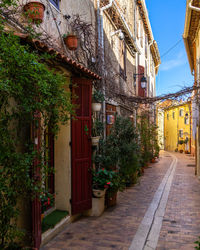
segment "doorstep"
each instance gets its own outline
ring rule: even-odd
[[[71,223],[72,219],[71,221],[71,216],[67,215],[69,216],[67,216],[60,221],[60,222],[55,225],[55,227],[48,230],[42,234],[42,241],[41,246],[45,245],[45,244],[58,234],[58,233],[62,231],[62,230],[66,225]]]

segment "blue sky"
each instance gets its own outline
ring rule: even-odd
[[[159,70],[157,77],[156,84],[156,89],[157,95],[159,95],[178,91],[184,86],[192,86],[193,82],[193,77],[191,74],[185,50],[184,43],[182,37],[184,30],[185,12],[186,4],[186,0],[146,0],[146,3],[148,11],[154,37],[158,44],[160,54],[162,63]],[[177,46],[173,49],[166,55],[162,57],[162,55],[178,42],[180,41]]]

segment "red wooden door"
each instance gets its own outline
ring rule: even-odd
[[[92,84],[91,80],[78,78],[74,78],[73,81],[74,86],[72,91],[76,96],[73,102],[77,105],[76,112],[76,119],[72,119],[72,214],[80,213],[91,208],[92,206],[92,190],[91,161],[91,102],[92,88]]]
[[[41,203],[39,198],[38,195],[37,195],[32,202],[32,230],[33,244],[36,249],[39,249],[41,242],[41,234],[42,236],[41,227]],[[40,119],[40,113],[37,113],[37,111],[34,115],[36,120],[32,127],[32,139],[34,142],[34,150],[40,152],[41,148],[41,138]],[[33,178],[35,182],[41,181],[39,180],[41,179],[40,172],[40,167],[38,166],[40,163],[38,157],[35,157],[33,164],[32,178]]]

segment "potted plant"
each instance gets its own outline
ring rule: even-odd
[[[109,188],[109,186],[112,186],[112,181],[111,183],[112,175],[112,171],[109,171],[105,169],[100,169],[99,171],[95,171],[94,169],[93,174],[92,182],[93,192],[93,196],[99,198],[104,196],[107,188]]]
[[[92,135],[91,140],[92,138],[92,144],[93,146],[97,146],[99,142],[99,140],[103,132],[104,127],[102,122],[98,119],[96,119],[93,123],[92,131]]]
[[[100,216],[103,212],[105,208],[105,193],[107,188],[111,185],[112,185],[111,179],[112,177],[112,171],[108,171],[105,169],[100,169],[97,171],[93,170],[93,174],[92,183],[93,190],[92,207],[90,215],[93,216]]]
[[[73,51],[77,49],[78,45],[78,39],[76,34],[72,33],[67,33],[69,34],[63,34],[63,38],[64,42],[68,49]]]
[[[101,104],[104,100],[104,96],[102,92],[100,91],[95,90],[92,96],[92,110],[95,112],[99,112],[101,109]]]
[[[109,207],[115,206],[117,202],[117,192],[120,191],[118,190],[123,191],[125,187],[125,183],[120,177],[120,175],[118,171],[112,171],[112,175],[111,182],[112,183],[109,187],[106,192],[105,201],[106,206]]]
[[[24,10],[28,19],[32,20],[32,22],[37,23],[41,23],[43,20],[44,16],[44,12],[45,8],[44,4],[41,3],[36,1],[32,1],[28,3],[24,6]]]

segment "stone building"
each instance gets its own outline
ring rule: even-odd
[[[200,77],[200,28],[199,24],[200,16],[200,2],[197,0],[187,0],[186,8],[185,23],[184,31],[183,36],[186,51],[191,71],[194,76],[194,86],[199,87]],[[192,134],[194,139],[192,141],[192,153],[196,155],[196,174],[200,177],[200,146],[199,148],[200,142],[200,138],[199,134],[200,130],[199,121],[199,90],[194,90],[192,97]]]
[[[69,216],[64,216],[54,228],[42,233],[41,220],[41,202],[36,199],[28,204],[22,204],[19,226],[27,231],[33,246],[37,249],[57,233],[65,225],[81,214],[87,212],[92,206],[91,168],[92,160],[91,140],[92,118],[92,90],[96,88],[101,89],[105,97],[101,113],[103,120],[107,125],[107,134],[114,120],[109,118],[117,113],[136,119],[136,110],[140,107],[128,99],[133,96],[150,97],[155,96],[155,79],[160,62],[160,58],[158,48],[153,36],[144,0],[126,1],[118,0],[80,0],[76,1],[42,0],[34,1],[33,6],[40,2],[40,8],[44,12],[42,16],[38,16],[37,10],[33,17],[27,10],[32,0],[20,0],[14,12],[7,8],[2,11],[3,15],[6,20],[5,32],[13,31],[21,40],[22,44],[28,44],[34,50],[56,54],[49,65],[66,76],[66,91],[70,91],[78,97],[75,102],[79,106],[76,110],[77,115],[76,120],[72,119],[67,125],[60,125],[60,130],[57,138],[52,138],[45,130],[42,134],[35,130],[35,142],[40,138],[46,138],[46,144],[51,157],[49,167],[55,170],[53,174],[48,177],[48,182],[44,183],[47,191],[55,195],[54,205],[45,210],[45,217],[56,211],[67,211]],[[70,33],[75,33],[78,39],[78,46],[76,50],[70,49],[65,45],[63,37]],[[29,23],[37,33],[41,33],[39,37],[32,38],[26,28]],[[146,85],[142,86],[141,81],[144,76],[146,80]],[[40,22],[31,22],[35,18]]]

